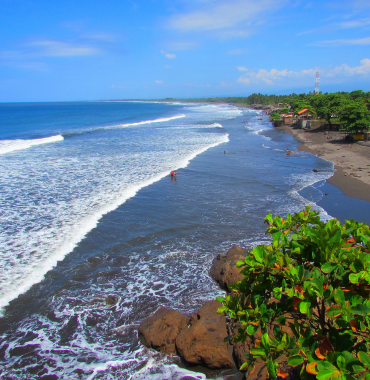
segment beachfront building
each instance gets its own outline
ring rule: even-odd
[[[298,120],[298,127],[301,128],[311,128],[311,121],[309,121],[316,117],[314,115],[313,117],[314,111],[309,110],[308,108],[305,108],[297,112]]]
[[[297,112],[298,118],[301,119],[306,119],[306,120],[314,118],[312,114],[315,113],[307,108],[305,108]]]
[[[293,124],[294,120],[294,119],[292,114],[284,114],[283,117],[284,124]]]

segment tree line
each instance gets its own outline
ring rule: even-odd
[[[351,133],[368,131],[370,128],[370,114],[369,110],[370,102],[370,92],[366,93],[360,90],[349,93],[344,92],[320,94],[301,94],[296,98],[292,98],[286,97],[283,101],[283,107],[270,115],[273,120],[280,120],[281,114],[291,112],[296,115],[301,110],[307,108],[314,115],[321,119],[324,119],[331,128],[333,120],[341,125],[341,129]]]
[[[276,105],[280,103],[286,103],[286,100],[304,99],[305,97],[309,97],[314,95],[311,91],[307,94],[297,94],[293,93],[289,95],[266,95],[259,93],[254,93],[246,97],[214,97],[194,99],[194,98],[185,99],[181,99],[167,98],[163,100],[171,100],[191,101],[195,102],[220,103],[227,103],[245,105],[259,104],[268,105]],[[359,98],[363,98],[370,99],[370,92],[364,92],[360,90],[349,92],[336,92],[349,100],[355,100]]]
[[[308,93],[284,95],[264,95],[260,93],[254,93],[246,97],[221,97],[193,99],[181,99],[167,98],[163,100],[175,100],[193,102],[220,103],[225,103],[239,105],[249,105],[260,104],[281,106],[279,110],[271,113],[271,119],[277,121],[281,120],[281,115],[285,113],[292,112],[295,114],[302,109],[307,108],[315,115],[321,119],[325,119],[331,128],[333,120],[341,124],[341,129],[352,133],[368,131],[370,128],[370,114],[369,110],[370,98],[370,92],[365,92],[361,90],[357,90],[350,92],[320,93],[321,94]]]

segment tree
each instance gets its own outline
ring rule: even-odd
[[[270,118],[274,121],[280,121],[281,119],[281,115],[276,112],[272,112],[270,115]]]
[[[289,113],[290,111],[290,109],[288,108],[283,108],[278,110],[277,109],[277,113],[281,115],[282,114]]]
[[[309,109],[312,113],[315,113],[310,103],[307,99],[293,99],[289,101],[289,103],[294,114],[305,108]]]
[[[360,97],[363,97],[367,94],[365,93],[361,90],[356,90],[354,91],[353,91],[349,94],[352,99],[355,100]]]
[[[317,113],[318,117],[325,119],[328,123],[331,128],[331,121],[332,117],[340,112],[344,105],[347,101],[343,95],[335,93],[331,93],[333,94],[317,95],[311,98],[311,102]]]
[[[342,129],[352,133],[368,131],[370,128],[370,113],[365,103],[361,101],[353,101],[346,104],[342,109],[339,114],[340,120],[342,125]]]
[[[370,358],[367,354],[370,348],[370,228],[365,224],[351,220],[342,225],[338,220],[334,219],[324,222],[320,220],[319,213],[312,211],[308,205],[304,210],[293,215],[288,214],[285,220],[281,217],[268,214],[264,220],[268,225],[267,232],[272,238],[271,245],[259,245],[248,252],[245,258],[236,264],[244,278],[231,287],[233,291],[224,297],[217,297],[218,301],[224,303],[217,312],[229,315],[232,334],[224,340],[233,339],[235,343],[248,339],[254,343],[245,357],[246,361],[239,369],[253,372],[256,360],[266,364],[270,379],[274,379],[278,376],[285,378],[289,374],[283,370],[287,363],[294,367],[301,366],[301,380],[370,380]],[[294,335],[290,336],[286,330],[288,324]]]

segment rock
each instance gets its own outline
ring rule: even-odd
[[[79,325],[78,315],[73,315],[69,320],[59,331],[60,340],[60,344],[63,345],[67,344],[73,337]]]
[[[36,344],[31,344],[29,345],[21,346],[17,346],[13,348],[9,351],[9,353],[11,357],[16,356],[22,356],[30,353],[35,351],[36,350],[40,349],[40,345]]]
[[[145,319],[140,325],[138,330],[139,332],[139,337],[143,345],[164,353],[169,355],[176,354],[176,350],[175,341],[178,335],[182,330],[187,329],[189,320],[187,317],[174,310],[165,307],[161,307],[151,316]]]
[[[318,170],[316,169],[311,170],[314,172],[318,172]]]
[[[237,246],[233,246],[227,253],[226,255],[218,255],[213,261],[212,266],[209,272],[210,276],[219,284],[221,288],[229,290],[229,286],[243,279],[243,277],[240,273],[240,269],[236,268],[236,263],[240,260],[244,260],[246,255],[247,250],[245,250]]]
[[[217,309],[222,305],[216,301],[209,301],[200,309],[196,315],[193,315],[190,321],[190,327],[181,331],[176,340],[176,348],[180,355],[187,363],[204,365],[211,369],[234,368],[234,364],[231,353],[232,348],[228,342],[224,342],[224,338],[228,336],[226,325],[226,320],[223,315],[217,314]]]

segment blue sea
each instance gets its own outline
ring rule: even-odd
[[[267,241],[263,219],[268,212],[283,215],[297,211],[309,204],[326,218],[331,216],[316,204],[324,197],[321,187],[333,173],[333,163],[301,151],[288,157],[285,149],[296,151],[297,143],[292,136],[274,129],[264,112],[227,105],[190,104],[150,102],[103,101],[97,102],[0,104],[0,300],[1,313],[0,340],[0,378],[5,379],[223,379],[234,378],[233,371],[208,371],[200,367],[188,368],[176,357],[168,357],[141,346],[137,334],[139,323],[161,306],[170,307],[190,316],[207,301],[223,293],[207,274],[216,254],[226,252],[234,243],[246,248]],[[168,176],[171,170],[178,171],[175,178]]]

